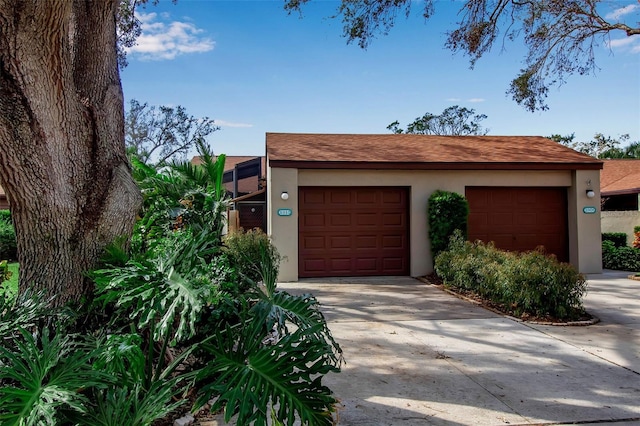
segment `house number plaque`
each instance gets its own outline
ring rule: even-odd
[[[292,214],[292,210],[287,208],[282,208],[284,209],[278,209],[277,212],[278,216],[291,216]]]
[[[588,214],[595,214],[597,210],[596,207],[592,206],[585,206],[587,207],[583,207],[583,213]]]

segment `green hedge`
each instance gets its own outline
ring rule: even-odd
[[[17,256],[16,238],[15,231],[13,225],[11,221],[6,219],[0,218],[0,260],[15,260]]]
[[[10,210],[0,210],[0,220],[3,220],[11,222],[11,214]]]
[[[627,245],[627,233],[616,232],[614,233],[602,233],[602,241],[612,241],[616,248],[617,247],[623,247]]]
[[[466,239],[467,223],[469,211],[468,203],[462,195],[452,192],[437,190],[430,195],[428,202],[428,214],[429,236],[431,244],[431,251],[434,259],[441,252],[446,249],[450,238],[455,230],[459,230]]]
[[[541,317],[549,316],[560,319],[576,319],[584,312],[582,301],[587,286],[585,278],[571,265],[558,262],[556,258],[538,251],[519,253],[506,252],[495,248],[491,243],[487,244],[480,241],[473,243],[465,241],[461,233],[456,232],[447,250],[442,252],[436,259],[435,270],[442,279],[445,285],[470,291],[501,305],[515,315],[520,316],[526,314]]]
[[[626,246],[618,247],[611,241],[602,241],[602,253],[603,267],[608,269],[637,272],[640,271],[640,249]]]

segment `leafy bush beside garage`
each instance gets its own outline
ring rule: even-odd
[[[609,240],[602,240],[602,255],[603,267],[607,269],[627,271],[637,272],[640,271],[640,249],[626,246],[616,246],[615,243]]]
[[[472,243],[465,240],[460,232],[456,231],[447,249],[436,257],[435,270],[446,286],[472,293],[489,300],[514,316],[523,317],[551,318],[561,320],[575,320],[584,315],[582,300],[587,288],[586,279],[571,265],[559,262],[554,256],[545,255],[542,251],[534,251],[523,253],[508,252],[497,249],[492,245],[478,241]]]
[[[625,233],[621,233],[617,232],[615,233],[602,233],[602,241],[609,241],[613,243],[616,248],[623,247],[627,245],[627,234]]]
[[[428,214],[429,236],[431,244],[431,251],[434,258],[441,252],[446,249],[450,239],[455,230],[459,230],[465,239],[467,234],[467,223],[469,212],[469,208],[467,200],[461,194],[441,190],[437,190],[432,193],[428,201]]]

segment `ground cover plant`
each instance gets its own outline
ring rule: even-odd
[[[137,160],[132,163],[145,200],[131,243],[123,240],[109,247],[99,268],[89,273],[95,284],[94,296],[79,305],[53,309],[41,294],[26,293],[0,298],[0,425],[150,425],[171,424],[171,417],[194,411],[213,400],[210,410],[223,410],[226,421],[237,415],[238,424],[266,425],[268,417],[282,424],[292,424],[296,418],[306,425],[332,424],[335,399],[321,379],[329,372],[338,372],[342,359],[340,347],[333,338],[314,296],[295,296],[278,290],[276,284],[280,257],[266,235],[255,232],[229,237],[225,247],[222,233],[226,194],[221,183],[225,156],[213,157],[205,146],[199,146],[204,164],[201,169],[182,162],[160,171]]]
[[[435,266],[436,273],[442,280],[445,286],[476,295],[491,302],[494,307],[518,317],[564,321],[576,320],[585,316],[582,300],[587,288],[586,280],[572,265],[558,262],[554,256],[547,255],[541,250],[522,253],[509,252],[497,249],[490,243],[466,241],[460,232],[455,232],[447,249],[437,256]]]

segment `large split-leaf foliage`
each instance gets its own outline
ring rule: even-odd
[[[223,237],[224,214],[226,193],[222,184],[224,156],[214,157],[206,146],[199,144],[203,166],[177,162],[159,171],[134,158],[134,174],[145,198],[131,243],[113,244],[105,254],[101,267],[90,274],[96,285],[95,298],[77,306],[54,309],[38,294],[2,295],[0,305],[0,425],[150,425],[173,414],[194,411],[209,403],[211,410],[223,410],[226,421],[234,419],[239,424],[293,424],[295,420],[307,425],[333,424],[334,395],[321,381],[326,374],[339,371],[342,360],[340,347],[333,338],[316,299],[310,295],[296,296],[277,290],[276,283],[280,257],[267,236],[257,230]]]

